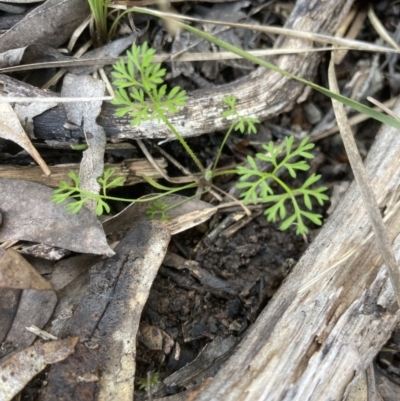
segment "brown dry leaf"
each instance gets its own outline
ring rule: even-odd
[[[11,326],[17,311],[19,301],[22,291],[13,289],[5,288],[0,288],[0,344],[2,344]]]
[[[35,334],[26,330],[26,325],[33,325],[41,327],[45,325],[52,314],[57,301],[57,297],[54,291],[43,289],[52,287],[33,270],[32,266],[14,251],[10,249],[6,252],[0,247],[1,258],[0,265],[7,265],[7,273],[5,279],[0,273],[0,341],[3,345],[0,349],[0,361],[7,359],[13,354],[30,346],[36,338]],[[33,282],[33,287],[42,288],[41,290],[30,289],[22,291],[17,289],[9,288],[2,288],[1,285],[13,285],[29,287],[31,278]],[[35,264],[37,271],[46,272],[45,263],[37,260]],[[13,269],[15,260],[17,260],[16,273],[21,272],[16,278]],[[7,263],[6,259],[11,262]]]
[[[71,61],[77,61],[74,57],[61,53],[51,46],[38,43],[34,43],[27,46],[12,49],[0,53],[0,68],[4,68],[21,65],[31,64],[35,64],[37,69],[41,64],[44,68],[49,63],[54,62]],[[99,59],[99,65],[92,65],[67,68],[70,73],[78,75],[86,75],[90,74],[104,66],[101,60],[119,56],[124,51],[134,43],[137,33],[132,34],[115,40],[103,46],[88,52],[79,59],[82,60],[88,59],[92,60]]]
[[[169,195],[160,200],[170,206],[179,205],[171,208],[166,214],[169,220],[159,222],[170,231],[171,235],[173,235],[191,228],[202,223],[210,218],[218,209],[205,202],[195,199],[191,199],[178,195]],[[131,228],[144,221],[150,220],[145,212],[156,202],[154,201],[142,203],[135,203],[128,206],[123,211],[104,222],[103,226],[107,235],[120,230],[126,230]],[[147,196],[154,196],[155,194]]]
[[[56,204],[51,202],[52,190],[42,185],[20,180],[0,179],[0,210],[3,220],[0,230],[0,242],[11,240],[25,240],[68,249],[77,252],[98,254],[110,256],[115,254],[108,245],[101,225],[95,216],[84,207],[76,214],[72,214],[65,209],[65,204]]]
[[[27,330],[26,327],[33,325],[42,329],[51,316],[57,301],[57,297],[54,291],[50,290],[44,290],[40,291],[32,290],[23,290],[18,303],[18,308],[6,337],[4,341],[8,347],[3,354],[0,360],[3,361],[10,358],[15,353],[21,351],[32,345],[36,338],[36,334]]]
[[[16,143],[29,153],[42,169],[45,174],[49,176],[51,173],[48,167],[37,151],[33,146],[25,132],[15,112],[9,103],[0,103],[0,137],[14,142]]]
[[[48,0],[43,4],[37,7],[18,23],[0,37],[0,52],[25,46],[35,43],[48,44],[56,48],[68,40],[74,31],[87,17],[90,13],[89,5],[87,1],[75,0]]]
[[[137,35],[136,31],[130,35],[117,39],[103,46],[90,51],[84,55],[81,59],[101,59],[118,56],[135,42]],[[86,74],[90,74],[104,66],[104,64],[98,64],[89,66],[75,67],[69,68],[69,72],[73,74],[79,75]]]
[[[43,62],[60,61],[64,61],[69,60],[73,57],[64,55],[51,46],[50,46],[37,43],[26,46],[10,50],[0,53],[0,67],[5,68],[17,65],[24,64],[31,64]]]
[[[77,337],[63,340],[45,343],[38,343],[33,346],[22,351],[12,357],[0,365],[0,375],[1,379],[0,394],[0,400],[5,401],[9,401],[22,390],[29,381],[40,372],[49,364],[54,364],[67,358],[70,354],[74,352],[74,348],[78,341]]]
[[[34,269],[32,265],[25,260],[17,251],[10,249],[6,251],[2,248],[0,248],[0,287],[19,289],[52,290],[52,285],[48,282]]]
[[[57,293],[58,301],[51,319],[45,328],[45,330],[57,336],[61,336],[69,319],[85,294],[89,283],[89,268],[99,261],[101,257],[97,255],[88,255],[82,254],[61,261],[56,264],[53,272],[49,280]]]
[[[72,257],[60,261],[55,265],[54,270],[51,275],[49,279],[54,288],[58,292],[64,290],[69,286],[74,283],[75,280],[93,265],[99,261],[99,256],[83,254],[76,256]]]

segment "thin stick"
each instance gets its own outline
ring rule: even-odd
[[[152,385],[151,381],[152,377],[152,373],[153,372],[149,371],[147,373],[147,400],[149,401],[153,401],[152,390]]]
[[[358,186],[374,232],[376,240],[384,260],[394,290],[398,305],[400,306],[400,272],[394,255],[389,236],[381,216],[375,196],[370,186],[366,172],[364,167],[353,136],[350,125],[349,125],[344,107],[340,102],[332,99],[333,108],[336,116],[338,125],[340,128],[340,132],[353,173]],[[339,89],[337,83],[335,74],[333,56],[329,64],[328,75],[330,90],[339,94]]]
[[[189,175],[187,176],[193,175],[192,173],[181,164],[167,152],[157,144],[152,145],[168,160],[178,168],[184,175]]]
[[[168,176],[162,169],[155,160],[147,149],[142,140],[138,139],[137,138],[137,143],[145,156],[147,159],[163,178],[169,182],[177,184],[194,182],[198,181],[200,177],[194,175],[182,177],[175,178],[175,179]]]
[[[217,185],[211,184],[211,187],[215,189],[223,194],[227,197],[231,199],[232,199],[233,203],[241,207],[244,211],[247,216],[251,216],[251,214],[252,214],[250,210],[247,206],[243,204],[243,202],[235,198],[235,197],[216,186]]]
[[[400,51],[391,47],[379,46],[365,42],[353,40],[305,31],[284,28],[272,26],[260,26],[248,24],[234,23],[212,20],[200,19],[172,13],[165,13],[161,11],[151,10],[140,7],[133,7],[128,9],[130,11],[134,11],[147,14],[150,13],[161,18],[170,18],[178,21],[182,20],[196,22],[203,24],[223,25],[224,26],[247,29],[291,37],[298,39],[303,39],[323,43],[328,43],[333,45],[350,47],[357,50],[364,51],[391,53],[400,53]],[[121,6],[115,5],[111,7],[126,10],[127,10],[127,6]]]

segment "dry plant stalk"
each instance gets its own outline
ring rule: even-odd
[[[374,194],[369,183],[365,169],[351,130],[343,104],[332,99],[333,107],[341,135],[352,170],[363,200],[364,206],[366,207],[371,224],[375,234],[375,238],[378,244],[386,265],[394,289],[398,304],[400,307],[400,271],[396,259],[394,255],[389,236],[381,216],[377,202]],[[329,85],[331,90],[338,93],[339,89],[337,84],[334,67],[334,57],[332,57],[329,66],[328,73]]]

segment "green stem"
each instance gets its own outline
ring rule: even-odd
[[[205,170],[203,166],[197,157],[184,139],[166,117],[162,115],[159,116],[162,120],[168,127],[175,136],[179,141],[186,151],[190,156],[198,167],[202,174],[205,174]]]
[[[96,199],[112,200],[130,203],[143,203],[155,200],[171,194],[177,192],[187,189],[193,188],[197,187],[197,183],[193,183],[182,187],[172,189],[161,194],[148,198],[140,200],[141,199],[130,199],[124,198],[114,197],[107,195],[101,195],[92,193],[85,190],[79,189],[77,190],[77,194],[71,197],[81,197],[83,196],[87,198],[87,200],[91,199],[98,200]]]
[[[296,215],[299,216],[301,215],[301,211],[295,198],[295,195],[293,191],[281,180],[276,176],[275,175],[271,175],[270,178],[274,179],[285,191],[289,196],[292,202],[295,212]]]
[[[215,173],[213,173],[213,177],[215,177],[228,174],[238,174],[238,173],[236,169],[227,169],[229,170],[225,170],[219,171]]]
[[[214,175],[214,173],[217,166],[223,149],[227,140],[235,125],[237,121],[237,119],[235,119],[227,132],[219,148],[219,150],[213,166],[212,171],[212,178]]]
[[[173,209],[187,202],[200,197],[204,194],[208,192],[207,189],[199,194],[197,194],[193,196],[187,198],[172,205],[168,206],[165,210],[165,212],[169,212],[168,211]]]

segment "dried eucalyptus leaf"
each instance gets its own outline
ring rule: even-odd
[[[57,296],[55,292],[51,290],[40,291],[32,290],[23,290],[22,294],[19,300],[17,313],[15,315],[11,326],[4,341],[9,346],[10,350],[0,360],[1,363],[10,358],[16,353],[19,352],[32,345],[37,336],[34,332],[26,330],[26,327],[33,325],[40,329],[43,328],[51,316],[57,302]]]
[[[73,353],[75,346],[78,341],[78,337],[44,343],[38,343],[31,347],[26,349],[15,355],[0,366],[0,375],[2,378],[2,384],[0,387],[0,399],[6,401],[10,400],[22,390],[28,382],[49,364],[55,363],[63,360]]]
[[[7,288],[0,288],[0,343],[3,343],[10,328],[17,312],[19,302],[22,290],[18,290]],[[0,352],[3,353],[4,351]]]
[[[43,171],[46,175],[50,175],[51,173],[48,167],[37,151],[32,144],[21,125],[20,121],[18,117],[13,109],[9,103],[0,103],[0,137],[5,139],[10,140],[16,143],[28,152],[32,157],[39,165]]]
[[[81,0],[47,0],[45,3],[36,8],[20,21],[0,37],[0,52],[21,47],[36,43],[47,44],[55,47],[59,46],[69,39],[74,30],[85,20],[90,13],[89,2]]]
[[[81,59],[101,59],[111,57],[116,57],[118,56],[135,42],[137,35],[136,31],[130,35],[114,40],[110,43],[86,53]],[[68,69],[70,73],[78,75],[90,74],[104,66],[100,62],[98,65],[79,67],[72,67]]]
[[[25,240],[68,249],[77,252],[99,254],[110,256],[115,254],[108,245],[101,225],[95,216],[88,210],[83,208],[76,214],[72,214],[65,209],[65,204],[56,204],[51,202],[52,190],[42,185],[20,180],[0,179],[0,211],[3,217],[3,222],[0,228],[0,243],[9,240]]]
[[[0,248],[0,287],[4,287],[18,289],[52,290],[52,285],[43,278],[30,263],[23,258],[17,251],[10,249],[6,251]]]

